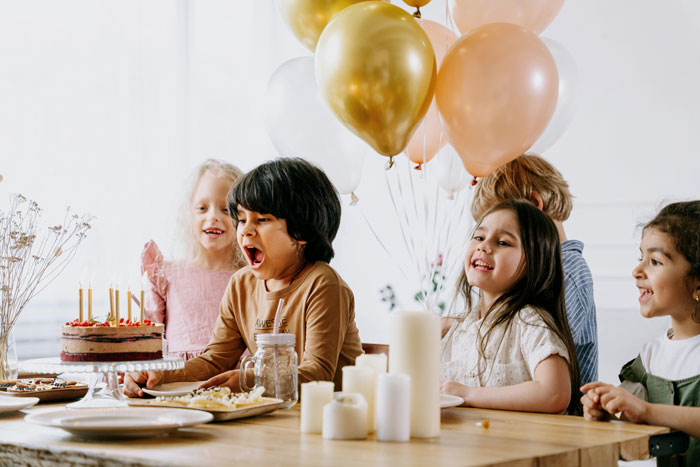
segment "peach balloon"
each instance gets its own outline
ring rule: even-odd
[[[484,176],[523,153],[536,141],[548,124],[556,107],[558,92],[558,77],[555,62],[546,45],[533,33],[522,27],[505,23],[496,23],[483,26],[460,38],[445,56],[438,75],[436,90],[436,101],[449,142],[456,149],[468,171],[475,176]]]
[[[448,6],[455,23],[461,33],[466,34],[477,27],[490,23],[501,22],[510,23],[525,27],[536,34],[540,34],[551,22],[562,7],[564,0],[449,0]]]
[[[441,125],[435,98],[433,98],[429,109],[425,117],[411,139],[405,151],[410,160],[418,165],[431,160],[440,149],[446,144],[447,140]],[[438,68],[439,67],[450,46],[457,40],[458,36],[443,25],[429,20],[422,20],[422,25],[432,44]]]

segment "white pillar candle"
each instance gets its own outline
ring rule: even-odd
[[[367,421],[367,433],[374,431],[374,408],[375,388],[374,384],[375,374],[373,370],[369,368],[354,366],[346,366],[342,368],[342,393],[357,393],[362,394],[366,402],[368,408]]]
[[[411,436],[422,438],[439,436],[440,426],[439,366],[440,362],[440,319],[438,315],[430,312],[410,312],[393,312],[391,327],[389,369],[392,374],[408,374],[411,379]]]
[[[387,358],[385,354],[381,353],[379,354],[364,354],[357,356],[355,364],[357,367],[368,368],[372,370],[373,376],[372,376],[373,398],[372,402],[368,401],[368,407],[371,426],[372,431],[375,431],[377,427],[376,408],[377,386],[377,379],[378,375],[383,374],[387,372]]]
[[[411,419],[411,400],[410,396],[411,380],[407,374],[379,374],[378,379],[378,384],[376,404],[377,436],[378,441],[408,441],[410,437]]]
[[[334,383],[326,381],[316,381],[301,384],[301,418],[300,425],[302,433],[322,433],[322,426],[323,407],[332,401],[334,389]]]
[[[359,355],[356,359],[355,366],[361,367],[365,367],[373,369],[376,374],[381,374],[387,372],[387,359],[386,354],[380,353],[378,354],[363,354]]]
[[[367,435],[367,404],[364,398],[361,394],[340,392],[334,394],[333,401],[323,407],[323,422],[322,437],[328,439],[366,439]]]

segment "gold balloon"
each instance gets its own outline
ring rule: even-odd
[[[361,2],[366,0],[278,0],[278,4],[283,18],[290,27],[298,39],[313,52],[315,50],[317,42],[323,30],[335,15],[348,6]]]
[[[435,88],[437,66],[432,45],[426,33],[411,15],[398,7],[382,2],[363,2],[345,9],[332,20],[323,32],[317,45],[315,61],[316,78],[320,92],[340,121],[382,155],[394,156],[404,149],[429,108]]]
[[[430,2],[432,0],[403,0],[403,2],[409,6],[418,8],[424,6]]]

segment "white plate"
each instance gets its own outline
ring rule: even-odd
[[[39,398],[35,397],[30,397],[16,398],[10,396],[0,395],[0,413],[12,412],[24,409],[33,406],[39,402]]]
[[[445,394],[440,394],[440,407],[443,408],[453,407],[461,405],[464,401],[463,398],[457,396]]]
[[[59,428],[80,436],[94,438],[126,438],[150,436],[184,427],[210,422],[214,417],[209,413],[195,410],[182,410],[163,408],[124,408],[64,409],[32,413],[26,416],[25,420],[32,423]]]
[[[142,388],[143,392],[153,396],[175,396],[187,394],[196,389],[204,382],[202,380],[197,382],[178,382],[161,384],[151,389]]]
[[[199,410],[204,411],[213,415],[215,421],[224,421],[237,419],[251,417],[271,412],[279,408],[285,402],[280,399],[264,397],[261,404],[238,408],[224,409],[202,408],[181,406],[168,401],[129,399],[129,406],[164,407],[169,407],[175,409]]]

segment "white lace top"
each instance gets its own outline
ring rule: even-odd
[[[486,346],[485,355],[481,363],[483,372],[476,369],[479,361],[477,332],[483,320],[478,318],[478,313],[468,313],[464,319],[457,319],[445,335],[441,343],[441,381],[455,381],[473,387],[496,387],[512,385],[534,380],[534,372],[539,363],[551,355],[560,355],[568,361],[568,353],[564,344],[546,325],[540,316],[530,307],[524,307],[507,328],[503,324],[494,329]],[[489,326],[487,322],[480,330],[484,335]],[[490,314],[485,320],[492,319]]]

